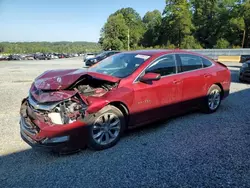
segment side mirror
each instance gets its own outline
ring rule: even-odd
[[[142,82],[155,81],[160,80],[161,76],[160,74],[154,73],[148,73],[144,74],[142,77],[141,76],[139,80]]]

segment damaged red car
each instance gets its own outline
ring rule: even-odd
[[[109,148],[115,145],[119,140],[122,134],[126,129],[146,124],[153,122],[195,109],[199,109],[207,113],[213,113],[219,108],[221,101],[229,95],[231,78],[229,69],[221,63],[195,53],[178,50],[145,50],[120,53],[105,59],[96,65],[88,69],[48,70],[34,80],[29,92],[29,96],[22,101],[20,113],[21,115],[20,123],[21,135],[24,140],[33,147],[38,147],[47,148],[58,152],[78,149],[88,146],[95,150],[99,150]]]

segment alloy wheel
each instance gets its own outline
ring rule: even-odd
[[[112,142],[118,137],[121,129],[121,122],[119,118],[116,114],[112,113],[106,113],[98,117],[98,119],[94,122],[92,132],[92,137],[97,144],[104,145],[110,144]]]
[[[220,103],[221,98],[220,91],[216,89],[215,89],[209,94],[208,99],[208,103],[210,110],[214,110],[217,109]]]

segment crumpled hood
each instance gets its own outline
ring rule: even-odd
[[[62,101],[68,99],[73,96],[77,94],[77,91],[61,91],[51,92],[47,92],[43,93],[43,92],[40,93],[36,91],[31,91],[31,94],[34,99],[39,103],[57,102]]]
[[[88,75],[94,78],[111,82],[117,82],[121,79],[118,78],[103,74],[94,72],[89,72],[83,69],[64,69],[60,70],[50,70],[45,72],[36,78],[34,82],[35,87],[40,90],[62,90],[67,88],[75,82],[82,76],[84,75]]]

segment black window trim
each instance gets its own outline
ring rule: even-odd
[[[156,64],[160,61],[166,58],[166,56],[172,55],[174,56],[176,71],[176,73],[174,74],[162,76],[160,77],[163,78],[168,76],[172,76],[178,74],[177,64],[176,55],[175,53],[168,53],[170,54],[165,54],[157,58],[153,61],[146,67],[144,69],[135,79],[133,82],[134,83],[138,83],[139,81],[138,79],[143,75],[144,75],[146,70],[152,66],[154,64]]]
[[[176,53],[177,58],[176,56],[177,61],[179,61],[179,65],[182,66],[182,63],[179,55],[191,55],[196,56],[200,58],[201,58],[202,62],[202,68],[191,70],[191,71],[195,71],[203,69],[212,67],[213,65],[214,67],[214,63],[210,60],[207,58],[200,55],[192,54],[188,53],[184,53],[180,52],[181,53]],[[210,66],[206,67],[204,67],[203,59],[209,60],[208,61],[212,64]],[[181,73],[190,72],[190,71],[186,71],[184,72],[179,72]]]
[[[167,75],[162,77],[161,78],[177,75],[186,73],[191,72],[197,71],[203,69],[211,68],[211,67],[216,65],[210,60],[209,59],[198,54],[187,53],[183,52],[171,52],[173,53],[168,53],[161,56],[160,56],[153,61],[142,70],[141,73],[139,73],[132,83],[135,84],[139,82],[139,78],[145,73],[145,70],[155,62],[162,58],[163,57],[169,55],[173,55],[175,56],[176,68],[178,71],[176,74]],[[178,62],[178,60],[177,55],[180,54],[184,54],[198,56],[198,57],[206,59],[211,62],[212,65],[208,67],[204,67],[200,69],[197,69],[189,71],[183,72],[179,72],[180,67],[178,66],[181,66],[181,62]]]
[[[200,57],[202,58],[203,68],[207,68],[213,66],[213,62],[211,62],[212,61],[204,57]],[[210,66],[206,67],[204,67],[204,63],[203,60],[206,60],[210,62],[211,64]]]
[[[204,68],[204,66],[203,61],[201,56],[194,55],[192,54],[183,53],[179,53],[177,54],[176,55],[177,61],[179,61],[180,68],[180,72],[178,73],[183,73],[193,71],[200,70]],[[187,55],[199,57],[202,63],[201,62],[202,66],[202,67],[197,69],[186,71],[182,71],[182,67],[183,67],[182,61],[180,55]]]
[[[149,69],[153,66],[157,64],[161,61],[165,59],[167,59],[167,58],[165,55],[164,57],[155,62],[148,67],[147,68],[147,69],[146,68],[144,72],[148,71],[146,70],[148,69]],[[177,64],[175,55],[172,56],[174,56],[175,66],[175,73],[173,74],[176,74],[178,70],[177,69]],[[169,75],[163,75],[165,76],[161,76],[161,78],[167,76]]]

